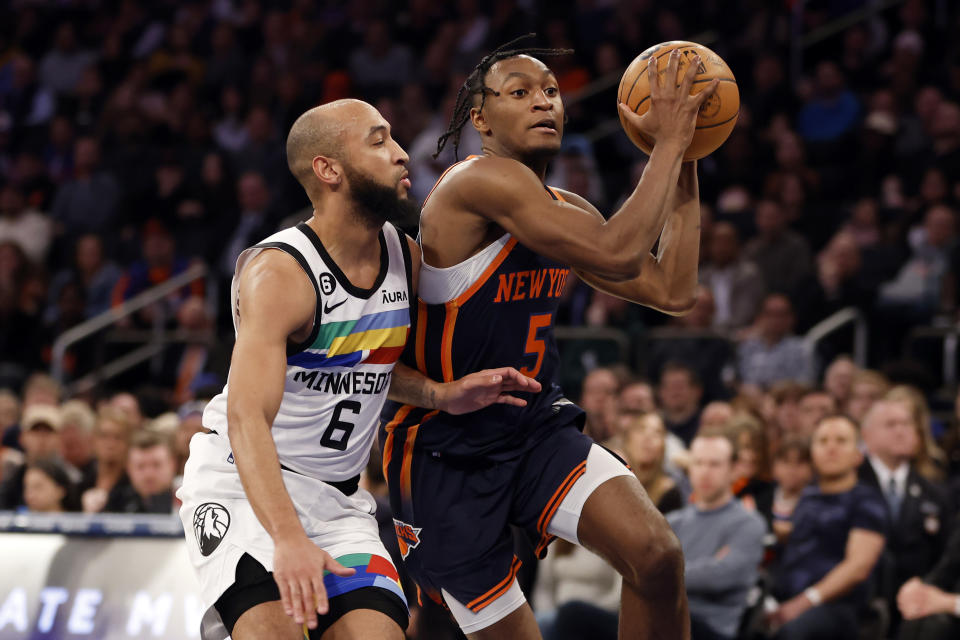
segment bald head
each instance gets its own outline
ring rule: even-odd
[[[313,159],[318,156],[344,161],[346,155],[345,150],[346,135],[351,126],[356,126],[365,112],[376,111],[370,104],[354,99],[344,99],[331,102],[311,109],[302,114],[293,124],[287,137],[286,150],[289,169],[310,194],[313,174]]]

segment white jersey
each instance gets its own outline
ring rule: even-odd
[[[281,465],[289,470],[324,481],[345,481],[364,470],[390,384],[391,372],[402,352],[410,329],[411,263],[405,235],[387,222],[380,231],[381,267],[374,285],[366,290],[355,287],[331,258],[310,226],[303,223],[279,232],[243,252],[238,259],[231,289],[234,325],[238,326],[238,280],[244,266],[263,250],[279,249],[294,257],[309,276],[317,293],[316,314],[310,337],[299,345],[288,345],[285,385],[281,405],[271,428]],[[208,404],[202,417],[204,426],[226,437],[229,427],[226,415],[229,379],[223,391]]]

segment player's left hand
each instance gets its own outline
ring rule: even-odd
[[[537,393],[541,391],[541,384],[533,378],[528,377],[511,367],[483,370],[469,374],[453,382],[441,385],[438,406],[440,410],[456,415],[472,412],[497,403],[521,407],[527,404],[526,400],[509,394],[520,390],[520,392]]]

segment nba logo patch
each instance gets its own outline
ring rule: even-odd
[[[416,548],[420,543],[419,533],[422,531],[422,528],[415,528],[410,525],[395,519],[394,518],[395,530],[402,558],[406,559],[411,549]]]
[[[204,503],[195,510],[193,524],[196,537],[202,556],[209,556],[220,544],[229,528],[230,518],[228,511],[222,505],[215,503]]]

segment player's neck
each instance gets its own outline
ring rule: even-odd
[[[307,223],[318,236],[333,260],[342,268],[352,265],[361,264],[370,260],[379,260],[380,252],[379,234],[381,229],[360,224],[349,214],[332,212],[328,206],[327,211],[315,209],[314,214]]]
[[[508,158],[518,161],[529,168],[544,182],[549,163],[553,156],[549,156],[541,154],[526,156],[509,151],[505,149],[500,145],[492,141],[485,140],[482,147],[483,155]]]

